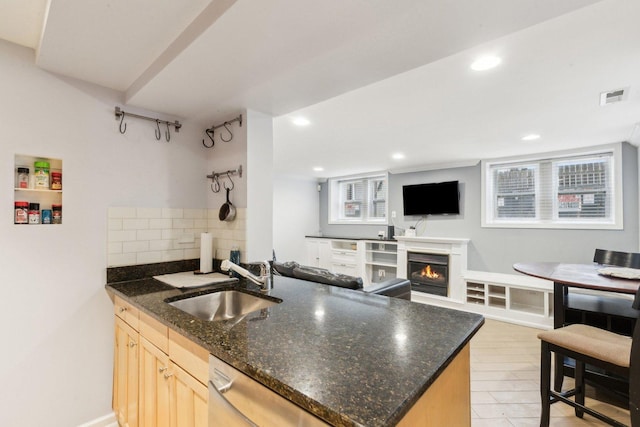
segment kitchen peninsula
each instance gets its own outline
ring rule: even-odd
[[[144,316],[158,322],[260,383],[297,405],[329,425],[338,426],[470,425],[469,356],[469,341],[484,322],[480,315],[427,305],[294,279],[276,276],[269,295],[283,301],[265,310],[252,313],[238,322],[200,320],[170,305],[165,301],[188,293],[206,293],[215,289],[248,286],[242,282],[213,285],[208,287],[188,290],[177,289],[151,278],[106,284],[106,288],[111,297],[125,302]]]

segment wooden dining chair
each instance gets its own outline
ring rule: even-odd
[[[585,364],[596,366],[629,379],[629,405],[632,427],[640,427],[640,322],[636,322],[632,338],[591,326],[580,324],[575,324],[539,333],[538,337],[541,341],[541,375],[540,388],[542,404],[540,427],[548,427],[550,420],[550,405],[557,402],[563,402],[574,407],[576,416],[580,418],[586,413],[612,426],[625,427],[625,425],[591,408],[585,407]],[[551,352],[571,358],[575,360],[575,388],[564,392],[556,391],[551,388]],[[640,310],[640,287],[631,306],[636,310]]]

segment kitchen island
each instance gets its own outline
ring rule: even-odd
[[[452,374],[462,376],[462,388],[456,387],[448,398],[450,405],[439,410],[457,412],[470,424],[468,342],[482,324],[484,319],[480,315],[442,308],[294,279],[276,276],[269,295],[283,301],[267,309],[250,314],[239,321],[208,321],[200,320],[170,305],[165,301],[187,294],[207,293],[215,289],[248,286],[244,283],[212,285],[208,287],[188,290],[177,289],[151,278],[110,284],[105,287],[110,294],[118,297],[205,349],[218,358],[329,424],[336,426],[396,426],[422,398],[453,362],[460,364]],[[421,415],[435,418],[436,413]]]

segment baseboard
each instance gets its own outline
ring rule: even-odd
[[[117,419],[114,413],[109,414],[101,417],[80,425],[77,427],[118,427]]]

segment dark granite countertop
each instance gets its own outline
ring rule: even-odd
[[[392,238],[387,238],[381,239],[377,237],[347,237],[343,236],[309,235],[304,236],[307,238],[328,239],[333,240],[344,240],[361,241],[359,240],[374,241],[386,242],[393,243],[398,241]]]
[[[276,276],[270,296],[283,300],[266,313],[254,312],[235,324],[231,321],[208,322],[197,319],[167,304],[164,300],[187,294],[199,294],[222,288],[245,286],[242,282],[182,291],[153,279],[144,279],[107,284],[107,291],[120,296],[156,319],[207,349],[214,355],[330,424],[337,426],[391,426],[397,423],[482,325],[483,317],[479,315],[284,277]]]

